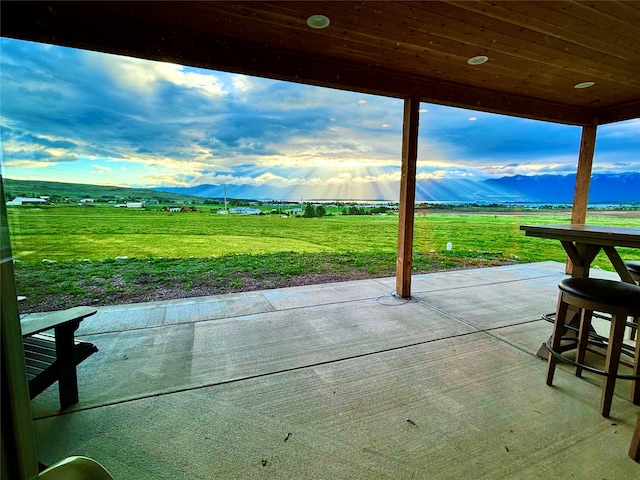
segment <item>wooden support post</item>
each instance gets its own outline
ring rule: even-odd
[[[586,219],[592,166],[596,140],[596,133],[597,127],[594,125],[583,127],[577,169],[571,220],[571,224],[584,224]],[[568,258],[566,265],[566,273],[571,274],[573,270],[573,265]]]
[[[411,297],[411,280],[415,200],[416,174],[419,122],[419,106],[420,102],[418,97],[405,98],[404,105],[403,132],[402,157],[400,188],[398,233],[398,247],[396,277],[396,294],[404,298]]]

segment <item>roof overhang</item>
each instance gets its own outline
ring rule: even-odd
[[[616,51],[621,39],[640,32],[632,18],[640,18],[640,7],[630,8],[631,19],[618,22],[616,34],[611,32],[613,11],[600,12],[608,7],[599,4],[590,11],[589,22],[548,21],[547,32],[540,26],[549,2],[498,2],[511,5],[484,6],[485,11],[478,11],[480,2],[428,2],[424,3],[374,2],[25,2],[2,1],[2,36],[295,82],[399,98],[416,97],[425,102],[574,125],[596,125],[640,117],[640,47],[632,51]],[[333,31],[321,34],[303,25],[308,11],[331,14]],[[477,51],[493,59],[485,66],[462,65],[466,52]],[[417,65],[394,59],[393,51],[380,45],[396,41],[399,59],[415,52]],[[573,89],[573,81],[594,79],[598,87],[590,93]],[[460,49],[460,54],[444,55],[434,44],[446,42]],[[584,46],[586,34],[593,36],[596,29],[603,28],[599,40]],[[520,23],[527,12],[533,25],[527,31]],[[575,63],[570,65],[569,46],[575,46]],[[425,23],[425,27],[411,27],[413,19]],[[425,53],[438,58],[432,62],[425,60]],[[573,7],[576,2],[552,2]],[[381,14],[391,18],[382,25]],[[436,28],[440,21],[448,33]],[[514,38],[514,32],[521,32],[522,39]],[[339,48],[342,37],[347,48]],[[555,50],[558,58],[548,57]],[[511,58],[504,52],[512,49]],[[620,80],[613,75],[620,71]]]

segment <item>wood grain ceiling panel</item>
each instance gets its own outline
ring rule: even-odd
[[[397,97],[418,96],[424,101],[574,124],[613,121],[640,116],[640,2],[585,1],[487,2],[482,1],[420,2],[288,1],[278,2],[16,2],[2,1],[2,35],[255,75]],[[331,25],[325,30],[311,30],[305,23],[309,15],[323,13],[331,19]],[[465,61],[473,55],[488,55],[489,63],[470,67]],[[577,90],[572,86],[587,79],[597,83],[591,89]]]
[[[331,2],[321,10],[333,19],[332,28],[338,31],[309,32],[308,29],[275,36],[261,30],[243,31],[243,37],[277,47],[295,46],[296,50],[313,55],[330,54],[346,61],[363,63],[380,67],[404,70],[417,75],[425,75],[451,81],[458,80],[476,86],[485,86],[500,79],[503,89],[517,94],[536,95],[530,88],[536,84],[527,80],[533,78],[529,72],[535,72],[539,82],[562,82],[571,87],[585,78],[573,54],[562,54],[567,45],[544,46],[544,35],[537,34],[537,42],[524,40],[522,33],[529,33],[521,27],[511,28],[511,35],[493,33],[499,28],[510,30],[504,22],[488,26],[482,24],[483,18],[472,12],[463,12],[462,21],[449,19],[441,6],[421,9],[413,5],[407,6],[384,2],[363,5],[350,2]],[[227,25],[224,35],[234,36],[237,23],[250,16],[261,23],[270,22],[280,33],[290,25],[303,23],[299,20],[319,8],[302,13],[286,2],[265,3],[257,2],[248,5],[232,4],[225,10],[226,15],[234,17],[236,21]],[[593,80],[612,79],[611,69],[617,68],[626,74],[622,60],[615,59],[608,64],[588,63],[598,68],[584,69]],[[479,53],[488,54],[493,61],[481,68],[471,68],[466,63],[467,58]],[[558,90],[555,100],[561,100],[566,94]],[[398,35],[398,25],[402,25],[404,33]],[[629,81],[640,85],[640,79],[633,78]],[[469,45],[468,39],[475,39],[475,45]],[[317,41],[309,41],[310,33]]]
[[[633,2],[628,2],[625,7],[616,1],[600,9],[596,3],[589,4],[582,2],[552,2],[544,2],[540,7],[549,10],[554,23],[561,25],[570,30],[586,30],[597,31],[614,46],[626,39],[633,41],[640,33],[640,26],[632,21],[635,15],[637,21],[637,9],[633,6]]]
[[[551,37],[546,34],[521,26],[479,15],[474,11],[467,14],[455,13],[462,20],[463,25],[456,25],[452,27],[474,38],[487,38],[490,42],[488,48],[492,51],[503,53],[525,61],[554,68],[560,68],[583,74],[585,69],[589,69],[595,73],[602,73],[609,69],[614,69],[622,71],[627,67],[627,62],[623,59],[599,55],[592,49],[567,40]],[[576,63],[576,58],[590,59],[588,63],[584,65]],[[468,25],[467,30],[462,26]],[[514,71],[520,67],[516,65]]]
[[[578,29],[575,19],[568,18],[563,14],[559,14],[545,5],[552,2],[505,2],[498,2],[488,7],[483,7],[489,2],[470,2],[467,8],[471,9],[482,8],[483,13],[495,15],[509,23],[523,26],[549,36],[565,40],[574,45],[581,45],[598,51],[607,56],[620,56],[624,59],[628,58],[623,54],[635,45],[635,41],[627,36],[609,33],[605,36],[601,25],[587,25],[580,21]]]
[[[636,43],[626,38],[622,39],[619,45],[612,44],[610,38],[608,42],[600,39],[600,35],[594,35],[592,31],[580,31],[563,28],[552,22],[555,15],[548,13],[541,18],[533,17],[533,12],[539,15],[540,9],[534,5],[530,5],[526,2],[455,2],[456,6],[463,3],[465,8],[483,15],[502,20],[510,24],[522,27],[526,29],[541,33],[550,39],[554,38],[564,40],[572,44],[586,47],[603,55],[628,60],[625,52]],[[519,10],[512,10],[515,6]]]

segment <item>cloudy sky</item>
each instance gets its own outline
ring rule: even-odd
[[[325,186],[329,190],[357,184],[399,180],[403,101],[387,98],[302,85],[2,38],[0,42],[0,118],[3,176],[11,178],[143,187],[219,184],[289,186]],[[477,179],[516,175],[575,173],[581,128],[514,118],[423,103],[421,112],[418,178]],[[640,172],[640,119],[599,127],[593,173]]]

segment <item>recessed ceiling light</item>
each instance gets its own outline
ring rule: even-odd
[[[470,65],[480,65],[485,63],[490,59],[486,56],[482,55],[480,56],[475,56],[468,59],[467,62]]]
[[[327,16],[319,14],[320,15],[311,15],[307,20],[307,25],[314,29],[323,29],[329,26],[331,20]]]
[[[577,89],[582,89],[592,87],[596,83],[592,81],[586,81],[584,82],[579,83],[573,86]]]

